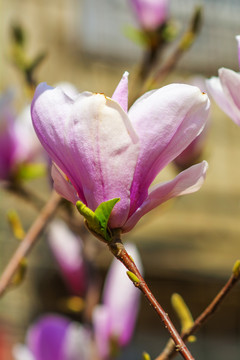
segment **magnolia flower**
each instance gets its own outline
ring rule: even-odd
[[[67,286],[74,295],[82,296],[85,292],[87,286],[87,282],[86,265],[84,262],[82,251],[82,242],[81,238],[73,234],[63,222],[59,221],[54,221],[50,226],[48,232],[48,238],[49,244],[54,255],[57,261]]]
[[[103,304],[96,307],[93,314],[93,319],[95,338],[99,354],[102,359],[109,358],[113,344],[117,347],[122,347],[128,344],[132,337],[137,317],[139,307],[140,293],[138,289],[136,289],[128,278],[121,263],[116,259],[114,259],[108,273],[104,287],[103,294]],[[139,254],[135,245],[131,244],[126,244],[126,249],[134,260],[141,273],[142,273],[142,266]]]
[[[240,74],[229,69],[225,68],[219,68],[218,73],[219,77],[213,77],[207,80],[206,81],[208,90],[216,102],[219,106],[236,124],[240,126],[240,100],[239,96],[240,82]],[[238,44],[239,64],[240,66],[240,36],[236,37]]]
[[[146,30],[147,30],[151,31],[156,29],[162,25],[167,20],[169,9],[169,0],[130,0],[131,5],[136,14],[137,19],[142,27]]]
[[[19,166],[24,163],[29,163],[38,154],[40,149],[42,149],[34,131],[31,121],[30,106],[28,106],[22,111],[18,117],[17,117],[13,108],[13,93],[9,91],[4,94],[0,99],[0,180],[8,180],[16,175]]]
[[[9,91],[0,97],[0,180],[6,180],[10,177],[14,170],[14,168],[18,161],[21,156],[19,152],[21,149],[21,145],[19,139],[15,130],[15,114],[12,103],[13,101],[13,94]]]
[[[14,359],[19,360],[85,360],[89,359],[90,345],[91,340],[90,337],[90,332],[80,325],[71,321],[64,317],[56,315],[49,315],[41,318],[28,330],[26,346],[18,344],[14,347],[13,351]]]
[[[115,205],[109,219],[108,226],[112,229],[120,227],[123,233],[131,230],[143,215],[169,199],[181,195],[197,191],[203,183],[208,163],[202,162],[182,172],[173,180],[150,187],[152,182],[161,170],[184,150],[202,130],[206,122],[210,105],[208,97],[196,87],[183,84],[172,84],[159,89],[148,92],[138,99],[128,111],[128,74],[125,72],[111,99],[105,95],[88,92],[84,92],[74,97],[67,96],[60,88],[53,88],[44,83],[38,85],[32,103],[32,118],[36,133],[45,149],[55,164],[52,169],[52,174],[56,191],[74,204],[79,199],[94,211],[100,203],[115,198],[120,198],[119,202]]]

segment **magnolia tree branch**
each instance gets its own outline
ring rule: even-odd
[[[4,189],[11,193],[15,195],[19,198],[25,201],[30,204],[38,211],[44,206],[45,201],[42,197],[31,191],[30,190],[23,187],[22,184],[18,184],[16,185],[13,183],[11,183],[6,186],[5,187]]]
[[[171,321],[167,314],[163,309],[154,296],[148,287],[145,281],[141,275],[132,258],[128,254],[123,245],[120,238],[120,232],[116,231],[113,236],[112,240],[108,244],[110,250],[116,258],[122,262],[125,267],[129,270],[128,275],[136,287],[140,289],[153,307],[157,313],[160,317],[168,331],[169,331],[170,335],[174,342],[174,349],[180,353],[185,360],[194,360],[194,359],[180,336]]]
[[[145,86],[150,87],[157,83],[161,83],[166,77],[175,67],[182,56],[186,51],[188,51],[193,44],[201,29],[202,25],[202,6],[197,6],[194,12],[188,28],[185,33],[184,33],[172,55],[167,59],[165,63],[154,76],[151,82],[146,82]]]
[[[11,283],[11,281],[16,273],[22,261],[29,252],[35,243],[43,229],[44,229],[49,221],[53,216],[57,209],[59,204],[60,204],[61,198],[55,191],[53,191],[47,203],[43,208],[38,216],[30,228],[24,239],[21,242],[19,246],[14,254],[10,260],[2,275],[0,279],[0,295],[1,297]]]
[[[181,334],[182,339],[187,341],[189,336],[193,334],[207,321],[209,317],[213,315],[225,298],[230,291],[238,281],[240,279],[239,260],[235,265],[234,270],[233,268],[233,273],[227,282],[209,305],[198,317],[194,322],[192,326],[187,330],[183,331]],[[167,360],[172,358],[177,355],[175,345],[172,340],[169,340],[164,350],[155,360]]]

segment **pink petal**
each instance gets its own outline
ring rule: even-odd
[[[130,2],[132,5],[136,13],[138,21],[140,22],[141,26],[147,30],[154,30],[162,25],[167,19],[169,8],[169,0],[131,0]]]
[[[238,110],[233,102],[233,100],[224,91],[221,82],[220,78],[216,77],[212,77],[212,78],[206,80],[207,89],[215,101],[222,110],[231,118],[238,124],[240,124],[240,115]]]
[[[13,108],[13,102],[14,96],[13,92],[10,90],[3,94],[0,98],[0,180],[8,180],[11,175],[15,165],[17,164],[18,154],[21,149],[19,145],[19,140],[18,135],[15,130],[15,112]]]
[[[236,38],[238,45],[238,54],[239,66],[240,68],[240,35],[237,35]]]
[[[112,96],[113,101],[114,100],[120,104],[124,111],[127,112],[128,110],[128,77],[129,73],[127,72],[125,72],[122,77],[122,78],[119,83]]]
[[[92,342],[91,335],[90,331],[82,325],[74,322],[71,322],[66,333],[65,340],[63,345],[62,356],[61,360],[87,360],[91,359],[91,350]]]
[[[31,107],[31,114],[35,130],[40,141],[51,158],[69,179],[77,191],[78,194],[81,199],[85,199],[83,192],[79,171],[73,157],[68,148],[64,145],[67,141],[66,136],[70,142],[71,140],[68,136],[68,128],[71,122],[66,120],[71,116],[71,106],[74,101],[59,88],[54,89],[45,83],[42,83],[37,86]],[[83,96],[88,96],[88,93],[84,93]]]
[[[210,103],[207,95],[202,93],[197,87],[181,84],[173,84],[164,87],[158,90],[147,93],[138,100],[134,104],[129,111],[129,117],[140,140],[140,152],[131,190],[131,204],[130,217],[134,212],[140,206],[147,196],[147,192],[150,185],[156,176],[161,170],[164,167],[182,152],[194,139],[202,130],[206,122],[208,115]]]
[[[29,349],[34,356],[35,360],[63,360],[63,347],[67,331],[70,324],[70,321],[63,317],[52,315],[42,317],[42,318],[31,327],[28,332],[27,340],[27,344]]]
[[[110,349],[109,339],[111,334],[110,331],[110,312],[108,308],[104,305],[99,305],[94,308],[93,317],[93,322],[95,339],[97,347],[98,353],[101,359],[107,359],[109,355]]]
[[[240,87],[240,74],[228,69],[222,68],[220,69],[219,70],[219,76],[223,90],[224,93],[228,100],[230,105],[232,108],[232,113],[234,117],[231,118],[239,125],[240,125],[240,101],[239,97]]]
[[[19,140],[19,147],[17,157],[18,162],[31,161],[43,152],[43,149],[37,137],[33,127],[31,119],[30,104],[28,104],[21,112],[15,122],[15,130],[18,136]]]
[[[140,291],[134,287],[132,283],[127,276],[125,268],[120,261],[114,259],[107,275],[103,292],[103,302],[110,314],[110,334],[119,340],[119,344],[122,346],[126,345],[132,337],[137,317],[139,307],[140,295]],[[142,265],[139,253],[135,245],[133,244],[126,244],[126,249],[135,262],[141,273],[142,271]]]
[[[48,238],[49,244],[54,255],[57,261],[65,281],[66,281],[66,284],[74,295],[83,296],[85,292],[87,283],[87,275],[82,253],[82,240],[78,237],[73,234],[63,222],[59,221],[54,221],[50,226],[48,230]]]
[[[72,83],[68,82],[60,82],[56,84],[55,83],[54,87],[58,87],[61,88],[64,93],[69,96],[73,98],[74,97],[78,95],[78,91],[77,89]]]
[[[195,192],[201,187],[204,181],[206,172],[208,165],[206,161],[204,161],[201,163],[193,166],[184,171],[179,174],[172,180],[168,182],[162,183],[152,187],[148,196],[141,206],[137,210],[128,220],[124,226],[123,231],[126,232],[130,231],[136,224],[140,219],[140,218],[151,210],[170,199],[181,195],[188,194]]]
[[[13,350],[13,354],[14,360],[36,360],[33,355],[30,351],[25,345],[18,343],[19,344],[14,345]]]
[[[62,316],[56,315],[48,315],[42,317],[29,329],[27,339],[27,344],[34,357],[35,360],[85,360],[89,359],[90,345],[90,333],[82,326],[77,324]]]
[[[128,215],[130,200],[130,189],[138,155],[138,139],[125,112],[121,108],[119,104],[101,94],[81,93],[74,100],[70,98],[59,89],[53,89],[41,83],[37,88],[32,105],[32,116],[35,129],[42,144],[58,167],[65,173],[76,190],[80,198],[86,200],[86,204],[93,210],[102,202],[114,198],[120,197],[121,201],[114,207],[110,220],[110,227],[122,227]]]
[[[55,164],[53,164],[51,170],[51,175],[53,179],[54,183],[54,188],[58,194],[74,204],[74,206],[79,199],[79,198],[76,191],[72,185],[70,183],[58,169]]]

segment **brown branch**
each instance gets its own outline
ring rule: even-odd
[[[213,315],[217,309],[221,304],[227,295],[240,278],[240,272],[233,272],[233,273],[227,282],[209,305],[198,317],[194,322],[192,326],[188,330],[181,332],[181,336],[183,340],[187,340],[189,336],[193,334],[207,321],[209,317]],[[172,358],[177,354],[175,350],[175,345],[170,339],[164,350],[155,360],[167,360]]]
[[[162,82],[175,67],[183,55],[192,45],[196,39],[201,29],[202,21],[202,9],[199,5],[195,10],[188,28],[183,35],[174,51],[169,57],[161,68],[155,73],[154,77],[150,80],[146,80],[143,86],[143,93],[153,87]]]
[[[18,268],[23,258],[28,254],[32,247],[35,243],[38,237],[56,211],[59,204],[62,198],[54,191],[53,191],[47,203],[42,210],[30,228],[27,234],[20,244],[16,251],[10,260],[2,275],[0,279],[0,296],[2,296],[5,291],[10,284],[12,279]]]
[[[174,349],[179,352],[185,360],[194,360],[194,359],[180,336],[171,321],[169,317],[158,302],[148,287],[145,281],[141,275],[132,258],[128,254],[123,245],[120,238],[120,231],[116,231],[113,235],[112,240],[108,244],[110,250],[117,259],[120,260],[127,269],[136,276],[137,281],[132,280],[135,286],[139,288],[143,293],[155,310],[160,317],[171,336],[174,342]]]

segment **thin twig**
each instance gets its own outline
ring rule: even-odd
[[[29,189],[24,187],[21,185],[7,184],[4,189],[8,191],[12,194],[17,196],[22,200],[26,202],[34,208],[34,210],[38,211],[42,209],[45,203],[45,199]],[[78,218],[74,217],[72,211],[71,204],[67,201],[64,202],[64,199],[62,198],[63,205],[59,211],[58,215],[61,219],[67,223],[71,230],[77,233],[82,236],[86,234],[87,232],[86,228]],[[69,204],[65,207],[64,204]]]
[[[4,189],[21,199],[25,201],[35,208],[35,210],[39,211],[44,205],[45,201],[42,197],[37,194],[33,192],[29,189],[27,189],[20,184],[15,185],[14,183],[9,183]]]
[[[160,317],[171,336],[175,344],[174,346],[176,350],[180,353],[185,360],[194,360],[194,359],[175,328],[166,312],[165,312],[152,293],[148,287],[145,281],[141,275],[132,258],[128,254],[123,245],[120,238],[120,232],[116,231],[112,239],[108,244],[110,250],[117,259],[121,261],[128,270],[136,276],[137,281],[133,281],[135,286],[139,288],[147,298],[149,302]]]
[[[240,278],[240,273],[233,273],[227,282],[206,309],[200,314],[193,324],[189,329],[182,332],[181,336],[183,340],[187,340],[189,336],[193,334],[207,321],[209,317],[213,315],[217,309],[221,304],[227,295]],[[177,354],[175,350],[175,345],[170,339],[164,350],[155,360],[167,360],[173,358]]]
[[[16,251],[10,260],[2,275],[0,279],[0,296],[2,296],[5,291],[10,284],[12,279],[18,268],[22,260],[29,252],[32,247],[35,243],[38,237],[56,211],[59,204],[62,198],[54,191],[53,191],[47,203],[42,210],[30,228],[27,234],[20,244]]]
[[[166,61],[164,65],[158,70],[150,81],[146,80],[143,86],[143,92],[144,92],[155,86],[157,83],[160,84],[175,67],[182,56],[193,44],[201,29],[202,21],[202,10],[201,5],[195,9],[189,27],[183,35],[174,51]]]

